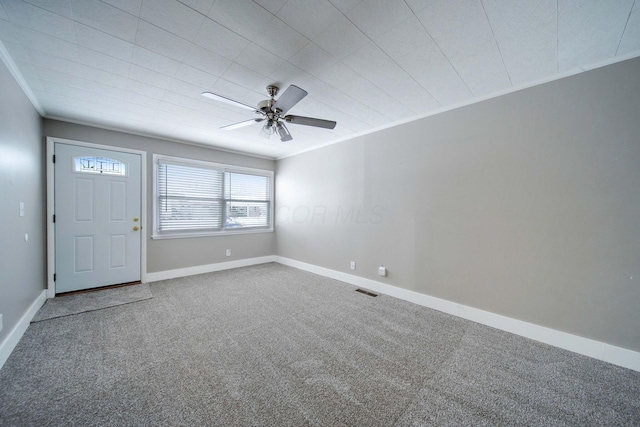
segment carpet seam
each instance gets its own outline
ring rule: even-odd
[[[31,320],[30,324],[43,322],[56,319],[62,318],[79,315],[86,313],[98,311],[107,309],[121,306],[135,303],[148,300],[153,299],[153,296],[150,297],[124,303],[115,305],[93,309],[85,310],[81,312],[62,315],[49,318],[40,320]]]

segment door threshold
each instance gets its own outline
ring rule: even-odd
[[[134,282],[130,282],[105,286],[93,288],[67,292],[62,293],[58,293],[54,296],[61,297],[80,294],[84,293],[88,293],[98,291],[118,288],[137,285],[143,283],[140,281],[136,281]]]

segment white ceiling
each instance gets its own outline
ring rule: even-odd
[[[620,56],[634,56],[640,49],[640,1],[627,0],[162,0],[0,0],[0,39],[44,116],[97,125],[277,158],[353,136],[442,109]],[[274,135],[269,141],[259,135],[259,125],[224,132],[218,127],[254,117],[251,112],[204,98],[199,94],[206,90],[252,105],[267,98],[265,86],[276,82],[283,90],[292,83],[310,92],[290,113],[338,121],[334,131],[289,124],[294,140],[284,144]]]

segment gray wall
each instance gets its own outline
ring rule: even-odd
[[[640,351],[640,140],[640,59],[634,59],[493,99],[278,161],[277,179],[277,255],[349,273],[349,260],[357,261],[357,275],[555,329]],[[389,270],[388,278],[377,277],[377,267],[383,263]]]
[[[276,250],[274,233],[231,235],[208,237],[152,240],[153,214],[152,216],[153,154],[161,154],[255,168],[274,170],[275,161],[215,150],[203,147],[181,144],[163,140],[53,120],[44,119],[44,136],[56,137],[117,147],[123,147],[147,152],[147,233],[147,272],[156,272],[262,256],[274,255]],[[225,249],[232,249],[232,257],[225,257]]]
[[[42,141],[42,120],[39,115],[12,76],[2,61],[0,61],[0,312],[3,316],[3,329],[0,333],[0,342],[4,341],[11,330],[46,286],[45,282],[44,183],[43,177],[44,145]],[[25,203],[25,217],[19,217],[19,202]],[[26,233],[30,237],[27,243],[24,238]]]

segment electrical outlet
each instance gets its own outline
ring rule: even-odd
[[[378,274],[381,276],[385,277],[387,274],[386,266],[385,268],[384,265],[381,265],[378,270]]]
[[[356,270],[356,263],[355,261],[351,261],[350,265],[350,269],[352,270]]]
[[[229,249],[226,250],[226,255],[227,257],[231,256],[231,250]]]

